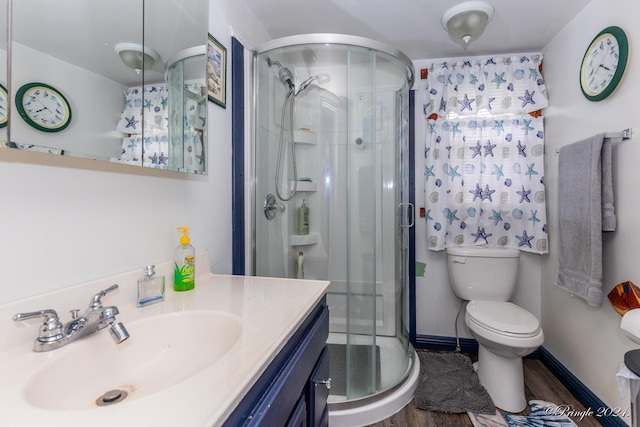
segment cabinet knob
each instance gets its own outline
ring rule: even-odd
[[[328,380],[323,380],[315,381],[315,385],[325,385],[328,390],[330,390],[332,385],[332,379],[330,378],[326,379]]]

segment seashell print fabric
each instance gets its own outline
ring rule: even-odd
[[[480,76],[498,74],[499,79],[474,79],[474,87],[466,83],[469,73],[455,77],[449,70],[456,67],[444,67],[445,73],[438,74],[430,72],[427,89],[432,99],[440,99],[439,106],[445,106],[446,115],[432,116],[433,101],[423,105],[427,125],[424,158],[425,199],[428,249],[438,251],[443,250],[448,246],[470,246],[509,247],[540,254],[548,253],[548,246],[544,176],[544,118],[529,116],[530,105],[539,108],[547,105],[541,74],[529,70],[531,83],[526,90],[522,83],[510,89],[509,82],[517,79],[503,79],[503,74],[521,76],[526,67],[514,69],[512,60],[502,70],[495,65],[504,61],[494,61],[488,71],[479,71]],[[491,93],[490,102],[485,96],[476,109],[480,89],[476,86],[482,87],[482,93]],[[511,101],[520,98],[515,90],[522,90],[521,102],[516,109]],[[460,98],[461,89],[475,87],[477,92],[468,91]],[[445,102],[446,95],[438,97],[441,92],[456,93]],[[450,110],[444,104],[453,105],[453,98],[458,109]],[[538,100],[536,94],[539,89],[541,95]]]

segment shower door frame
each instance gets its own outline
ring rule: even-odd
[[[255,232],[254,216],[256,211],[255,183],[248,185],[245,176],[252,176],[255,167],[254,160],[251,156],[251,147],[253,143],[254,120],[251,108],[246,108],[247,104],[255,103],[253,61],[249,60],[255,52],[246,51],[238,39],[231,37],[231,87],[232,143],[233,148],[232,171],[232,273],[238,275],[247,274],[247,268],[253,267],[251,271],[255,271],[254,254],[247,259],[247,247],[254,251],[252,239],[249,231]],[[408,312],[402,313],[404,319],[408,317],[408,325],[404,325],[408,330],[410,343],[416,347],[415,264],[415,226],[408,229],[409,236],[408,263],[407,303],[403,306]],[[409,85],[409,172],[409,202],[415,207],[415,94],[411,87],[414,81],[412,76]],[[251,206],[250,210],[245,207]]]

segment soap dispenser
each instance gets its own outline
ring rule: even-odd
[[[195,249],[190,243],[190,237],[187,235],[188,227],[178,227],[177,230],[182,230],[183,234],[180,239],[180,245],[176,248],[174,262],[175,260],[174,277],[174,291],[185,291],[194,289],[195,281]]]
[[[155,265],[147,265],[144,270],[144,277],[138,280],[138,297],[137,306],[141,307],[160,302],[164,300],[165,284],[165,280],[164,276],[155,277]]]

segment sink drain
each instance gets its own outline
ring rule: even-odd
[[[97,398],[95,402],[99,406],[106,406],[117,403],[125,399],[129,395],[125,390],[115,389],[112,390],[108,391],[101,396]]]

